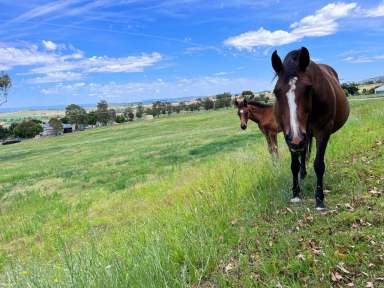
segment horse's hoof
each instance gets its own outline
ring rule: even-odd
[[[320,212],[328,210],[325,208],[327,207],[316,207],[316,209],[315,207],[316,211]]]
[[[316,210],[318,211],[322,211],[326,210],[326,208],[323,201],[322,201],[318,199],[316,199]]]
[[[300,203],[301,201],[302,200],[298,197],[295,197],[291,199],[290,202],[293,203]]]

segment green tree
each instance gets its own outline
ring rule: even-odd
[[[12,81],[9,75],[3,72],[1,72],[0,77],[0,92],[2,97],[1,97],[0,101],[0,105],[7,102],[8,94],[8,92],[12,85]]]
[[[165,103],[166,107],[166,111],[168,115],[172,114],[173,110],[173,106],[172,103],[168,102]]]
[[[92,126],[96,125],[97,121],[97,112],[95,111],[90,111],[88,114],[88,125],[92,125]]]
[[[359,88],[357,84],[352,82],[350,83],[343,83],[341,86],[346,93],[347,96],[353,95],[357,95],[359,91]]]
[[[108,112],[108,122],[112,122],[111,123],[115,122],[116,118],[116,110],[112,109],[109,109]]]
[[[129,120],[127,121],[133,121],[135,116],[134,112],[132,107],[127,107],[124,112],[124,116]]]
[[[142,118],[142,117],[144,113],[144,107],[142,103],[139,103],[137,107],[136,114],[136,118]]]
[[[216,101],[215,102],[215,109],[223,108],[226,107],[230,107],[232,103],[232,95],[229,93],[224,93],[215,96]]]
[[[62,122],[57,118],[51,118],[48,123],[52,128],[55,132],[56,135],[58,135],[62,134],[64,129],[63,126]]]
[[[71,104],[66,107],[66,111],[65,115],[68,119],[69,123],[74,124],[76,130],[80,128],[88,123],[87,114],[86,110],[80,106],[75,104]]]
[[[115,120],[117,124],[118,123],[123,123],[127,121],[126,117],[123,115],[117,115]]]
[[[7,127],[0,126],[0,139],[2,139],[2,140],[7,138],[8,136],[9,138],[10,133],[9,129],[5,128]]]
[[[159,117],[161,113],[161,102],[159,101],[157,101],[153,103],[152,106],[152,113],[153,117]]]
[[[210,110],[214,108],[214,101],[209,97],[207,97],[203,99],[202,104],[205,110]]]
[[[253,99],[255,96],[253,92],[249,90],[246,90],[242,92],[241,95],[243,97],[247,99],[248,100]]]
[[[104,99],[97,104],[96,116],[97,114],[97,121],[99,121],[104,126],[108,124],[109,120],[108,104]]]
[[[44,131],[43,130],[42,126],[39,124],[38,124],[31,120],[26,120],[22,122],[17,124],[17,125],[14,129],[14,135],[18,137],[27,138],[32,138]]]

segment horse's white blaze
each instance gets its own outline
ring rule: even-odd
[[[241,115],[244,111],[245,110],[240,110]]]
[[[286,94],[288,100],[288,104],[290,113],[290,124],[293,135],[292,134],[293,138],[299,136],[299,130],[297,118],[297,106],[295,100],[295,95],[296,83],[298,79],[297,77],[293,77],[289,82],[290,88],[288,92]]]

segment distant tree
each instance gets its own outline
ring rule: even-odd
[[[104,99],[97,104],[96,116],[97,114],[97,121],[104,125],[104,126],[108,124],[109,120],[108,104]]]
[[[0,77],[0,105],[6,103],[7,101],[8,96],[8,92],[12,85],[12,81],[9,75],[3,72],[1,72]]]
[[[187,106],[185,102],[181,101],[183,102],[179,102],[179,106],[181,111],[183,111],[187,110]]]
[[[26,120],[22,122],[17,124],[17,125],[14,129],[14,135],[18,137],[27,138],[32,138],[44,131],[43,130],[42,126],[40,124],[36,124],[34,121],[30,120]]]
[[[142,103],[139,103],[137,107],[136,114],[136,118],[142,118],[144,113],[144,107]]]
[[[126,117],[128,121],[133,121],[135,116],[134,111],[132,107],[127,107],[124,112],[124,116]]]
[[[118,123],[123,123],[127,121],[126,117],[123,115],[117,115],[115,120],[117,124]]]
[[[213,100],[211,98],[207,97],[203,99],[202,104],[205,110],[210,110],[214,108],[214,104],[215,104]]]
[[[62,122],[57,118],[51,118],[48,123],[49,123],[50,127],[51,126],[55,133],[55,135],[59,135],[62,134],[64,129],[63,126]]]
[[[159,117],[161,113],[161,102],[159,101],[157,101],[153,103],[152,106],[152,113],[153,117]]]
[[[215,96],[215,109],[223,108],[226,107],[230,107],[232,103],[232,95],[229,93],[224,93]]]
[[[166,111],[168,115],[172,114],[173,110],[173,107],[172,103],[168,102],[165,103],[166,109]]]
[[[10,136],[10,132],[9,129],[5,128],[7,127],[0,126],[0,139],[3,139],[1,140],[5,139]]]
[[[87,114],[86,110],[80,106],[75,104],[71,104],[66,107],[66,111],[65,116],[67,117],[70,124],[74,124],[76,130],[79,129],[82,125],[86,125],[88,123]]]
[[[61,123],[64,124],[70,124],[68,117],[65,116],[65,117],[60,118]]]
[[[144,114],[146,115],[150,115],[154,116],[154,114],[153,109],[148,107],[149,108],[145,108]]]
[[[246,90],[242,92],[241,95],[243,97],[247,99],[247,100],[252,99],[256,96],[255,95],[252,91],[248,90]]]
[[[174,106],[174,110],[178,115],[180,113],[182,109],[180,103],[179,103],[175,105]]]
[[[88,125],[92,125],[93,126],[97,124],[97,112],[95,111],[90,111],[88,114],[88,118],[87,116],[88,121]]]
[[[14,122],[8,127],[9,134],[14,136],[16,134],[14,133],[16,126],[17,128],[18,123]]]
[[[341,86],[346,93],[347,96],[354,95],[358,94],[359,90],[359,88],[357,84],[352,82],[350,83],[343,83]]]
[[[108,112],[108,122],[113,123],[115,122],[116,118],[116,110],[112,109],[109,109]]]

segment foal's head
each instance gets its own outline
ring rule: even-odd
[[[247,128],[247,124],[249,117],[249,110],[247,101],[245,98],[240,100],[236,99],[235,99],[234,103],[235,105],[238,109],[238,115],[240,119],[240,125],[241,129],[246,130]]]
[[[292,152],[300,152],[304,150],[307,138],[307,128],[308,118],[311,111],[312,93],[312,83],[310,78],[306,72],[307,68],[311,62],[308,50],[305,47],[288,53],[283,63],[275,50],[272,56],[272,65],[278,78],[274,91],[276,98],[275,109],[275,113],[278,121],[283,130],[287,144]]]

